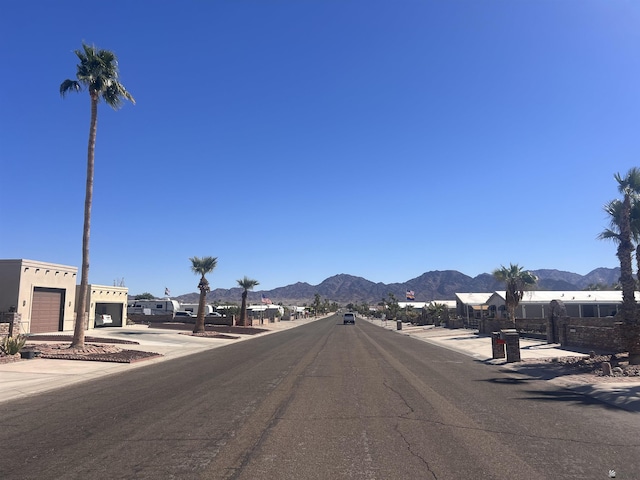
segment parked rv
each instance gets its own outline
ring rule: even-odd
[[[183,304],[181,310],[184,311],[194,313],[192,314],[197,315],[199,310],[199,304],[195,303],[196,304],[185,304],[187,303]],[[206,305],[204,306],[205,310],[205,315],[209,315],[213,313],[214,311],[213,307],[210,305]]]
[[[127,306],[127,314],[159,315],[170,315],[174,316],[176,312],[181,310],[180,305],[176,300],[160,299],[156,299],[152,300],[131,300]]]

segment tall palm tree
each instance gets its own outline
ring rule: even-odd
[[[636,259],[640,268],[640,261],[638,257],[640,250],[640,244],[638,240],[640,236],[640,216],[640,168],[632,167],[623,178],[618,172],[614,177],[618,184],[618,190],[623,196],[623,200],[615,200],[605,205],[605,210],[611,217],[611,227],[600,234],[598,238],[614,240],[618,245],[616,254],[620,263],[621,271],[620,282],[622,286],[623,297],[622,312],[624,327],[624,338],[629,354],[629,364],[640,364],[640,326],[638,320],[638,310],[635,295],[637,284],[633,276],[633,265],[634,239],[636,243]]]
[[[240,319],[237,325],[243,326],[247,326],[247,301],[248,291],[253,289],[255,286],[259,285],[259,281],[245,277],[241,280],[237,280],[238,285],[243,288],[242,297],[242,301],[240,315]]]
[[[79,62],[76,73],[76,80],[67,79],[61,83],[59,90],[63,98],[69,91],[78,92],[84,89],[89,91],[91,113],[88,145],[87,164],[82,250],[81,282],[78,294],[75,327],[71,347],[84,348],[84,332],[87,327],[87,315],[86,308],[89,280],[89,247],[91,212],[93,192],[94,166],[94,158],[97,127],[97,112],[98,104],[101,99],[108,105],[117,110],[122,106],[124,98],[135,104],[135,100],[119,81],[119,73],[117,59],[113,52],[106,50],[99,50],[94,46],[90,46],[83,43],[82,50],[75,50]]]
[[[601,240],[613,240],[618,246],[617,254],[619,261],[624,256],[625,269],[624,278],[628,281],[633,278],[632,263],[632,255],[635,247],[636,261],[639,274],[640,272],[640,202],[636,201],[631,203],[630,209],[620,199],[614,199],[606,204],[603,208],[610,217],[610,226],[600,233],[597,238]],[[627,242],[623,241],[623,236],[621,230],[625,231],[627,223],[629,228],[630,238]],[[619,250],[622,245],[622,251]]]
[[[205,333],[205,324],[204,320],[205,314],[205,309],[206,295],[210,290],[209,283],[205,277],[205,275],[213,271],[217,264],[217,257],[213,257],[209,256],[200,258],[201,257],[197,257],[189,258],[192,264],[191,268],[194,273],[201,276],[198,288],[200,291],[198,311],[193,333]]]
[[[493,275],[496,280],[505,283],[506,291],[505,304],[507,311],[508,319],[515,325],[515,315],[516,309],[522,298],[526,289],[531,286],[535,285],[538,279],[534,274],[528,271],[524,271],[518,264],[510,264],[509,268],[503,266],[493,271]]]

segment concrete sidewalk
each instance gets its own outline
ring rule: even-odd
[[[523,375],[549,381],[555,385],[591,397],[608,404],[633,412],[640,413],[640,379],[625,378],[618,381],[614,378],[579,375],[564,375],[554,372],[553,363],[542,366],[532,361],[536,360],[547,361],[553,358],[587,356],[588,352],[577,349],[562,348],[559,344],[547,344],[545,340],[520,339],[521,363],[507,363],[505,359],[492,359],[491,337],[479,335],[474,330],[460,329],[447,329],[442,327],[402,325],[402,330],[397,330],[397,322],[369,319],[371,323],[404,335],[464,354],[489,365],[497,365]]]
[[[456,351],[480,360],[494,364],[507,364],[504,359],[492,360],[491,338],[487,336],[478,335],[476,330],[462,329],[449,329],[442,327],[435,327],[431,325],[423,326],[414,326],[403,322],[402,330],[397,330],[396,322],[374,319],[369,321],[384,328],[395,331],[400,334],[409,336]],[[561,348],[559,344],[547,344],[546,341],[520,338],[520,344],[521,356],[522,360],[533,359],[542,359],[586,355],[586,352],[581,352]]]
[[[140,344],[117,344],[120,348],[158,353],[163,355],[130,364],[93,361],[50,359],[39,358],[8,363],[0,365],[0,403],[10,400],[23,397],[116,373],[212,349],[303,325],[323,317],[263,324],[255,327],[268,330],[268,332],[252,335],[232,335],[237,339],[224,339],[200,337],[181,334],[178,330],[151,328],[145,325],[134,325],[122,327],[106,327],[87,332],[88,337],[110,338],[135,341]],[[52,335],[72,335],[74,332],[53,332]]]

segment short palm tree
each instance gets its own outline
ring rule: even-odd
[[[247,326],[247,301],[248,291],[252,289],[260,283],[257,280],[251,279],[245,276],[242,280],[237,280],[238,285],[243,289],[242,296],[242,301],[240,315],[240,319],[237,325],[243,326]]]
[[[515,316],[516,309],[524,294],[524,291],[529,287],[535,285],[538,279],[534,274],[528,271],[524,271],[519,265],[511,263],[509,267],[501,266],[501,268],[494,270],[493,275],[496,280],[504,283],[506,288],[505,305],[507,312],[508,319],[515,325]]]
[[[117,59],[113,52],[106,50],[99,50],[94,46],[90,46],[83,43],[82,50],[74,51],[79,60],[76,75],[76,80],[67,79],[61,83],[59,90],[63,98],[69,91],[78,92],[84,89],[89,91],[91,113],[88,146],[82,250],[81,278],[77,301],[76,320],[71,347],[84,348],[84,332],[87,327],[86,322],[86,307],[88,291],[89,261],[89,246],[91,211],[93,192],[95,146],[97,127],[97,112],[98,104],[101,99],[108,105],[115,109],[119,108],[125,99],[135,103],[134,99],[131,95],[119,81],[119,73]]]
[[[433,320],[434,325],[439,326],[441,323],[447,309],[446,304],[436,302],[432,302],[426,307],[427,312],[427,316]]]
[[[201,276],[198,288],[200,291],[198,311],[193,333],[205,333],[205,320],[204,322],[206,295],[210,290],[209,283],[206,278],[205,275],[213,271],[217,264],[217,257],[206,256],[208,257],[197,257],[189,258],[192,264],[191,268],[194,273]]]

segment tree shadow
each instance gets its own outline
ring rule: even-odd
[[[546,362],[540,363],[526,362],[510,363],[510,369],[504,368],[498,370],[502,373],[518,373],[537,380],[548,380],[572,374],[581,373],[571,369],[560,363]]]
[[[617,407],[599,399],[577,391],[561,388],[560,389],[544,391],[534,390],[526,390],[524,393],[531,395],[522,399],[523,400],[529,400],[545,402],[558,402],[569,403],[579,405],[603,407],[609,409],[617,409]]]

